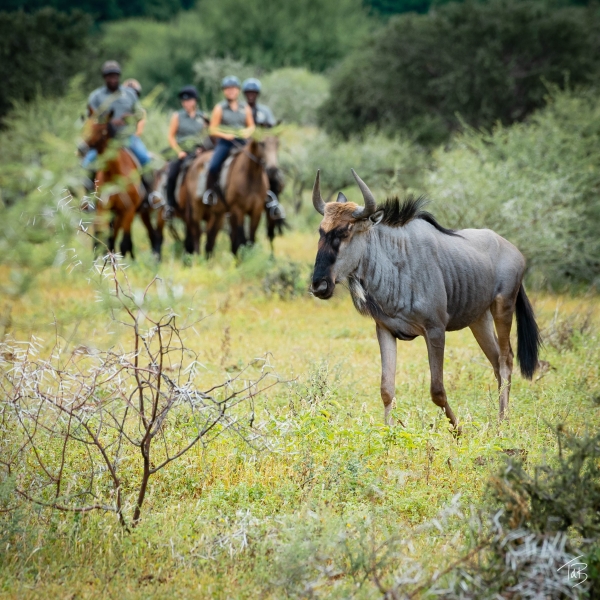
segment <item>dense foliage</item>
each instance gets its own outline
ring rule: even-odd
[[[91,24],[91,18],[82,12],[67,14],[48,8],[30,14],[19,12],[0,12],[0,79],[2,83],[0,90],[0,118],[6,114],[13,104],[31,100],[39,93],[53,96],[64,93],[70,78],[84,67],[89,57],[89,32]]]
[[[393,18],[386,27],[374,33],[369,43],[347,58],[333,78],[331,97],[321,110],[321,122],[327,129],[348,136],[372,124],[383,128],[407,130],[423,141],[438,142],[459,126],[458,113],[469,125],[489,127],[498,120],[505,124],[521,120],[542,104],[547,81],[562,85],[567,78],[572,83],[584,83],[594,79],[600,71],[599,44],[600,11],[595,8],[557,8],[538,2],[518,2],[511,0],[493,0],[488,3],[454,3],[442,6],[427,15],[408,14]]]
[[[32,12],[45,7],[50,7],[60,11],[67,12],[74,10],[79,10],[88,13],[97,21],[112,20],[135,16],[144,16],[159,19],[168,19],[181,9],[189,8],[193,4],[193,0],[64,0],[3,0],[3,10],[11,11],[22,10],[28,12]]]
[[[457,138],[449,152],[441,149],[435,153],[436,165],[427,185],[435,204],[435,211],[448,225],[462,227],[490,227],[514,242],[527,258],[530,272],[538,282],[560,287],[568,283],[597,285],[600,281],[600,240],[597,233],[600,227],[600,106],[596,94],[563,92],[550,96],[547,108],[537,113],[526,123],[509,127],[497,126],[491,134],[468,130]]]

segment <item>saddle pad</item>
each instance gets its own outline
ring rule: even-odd
[[[219,184],[221,189],[225,194],[229,170],[232,163],[235,155],[230,155],[223,164],[219,180]],[[239,155],[239,152],[234,153]]]
[[[202,170],[199,174],[197,182],[196,195],[197,198],[202,198],[203,195],[206,189],[206,184],[208,172],[208,161],[204,166]]]

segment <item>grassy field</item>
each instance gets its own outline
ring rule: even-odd
[[[17,510],[0,514],[0,596],[4,598],[185,598],[382,597],[373,580],[371,566],[382,557],[381,543],[401,534],[412,541],[403,551],[431,574],[450,564],[465,541],[468,506],[480,504],[490,477],[503,462],[504,451],[526,452],[528,465],[542,462],[556,451],[554,428],[559,424],[576,435],[600,427],[600,351],[596,332],[600,306],[597,296],[572,297],[530,293],[546,343],[541,358],[549,364],[533,383],[514,376],[509,419],[499,424],[494,375],[469,330],[448,334],[444,377],[451,405],[463,424],[464,435],[457,441],[449,432],[448,424],[429,399],[427,358],[423,339],[399,343],[396,415],[406,426],[385,427],[379,391],[380,360],[373,322],[357,315],[346,292],[325,303],[300,292],[281,299],[275,284],[283,277],[292,278],[291,291],[304,290],[316,248],[316,234],[298,229],[277,240],[275,260],[260,246],[247,253],[239,265],[228,255],[224,238],[214,262],[195,260],[187,267],[172,253],[157,268],[146,252],[126,272],[134,290],[143,289],[157,272],[160,280],[148,295],[148,309],[157,314],[172,307],[182,322],[195,325],[185,331],[185,344],[197,352],[202,367],[196,383],[201,390],[234,375],[255,358],[265,355],[282,382],[255,400],[257,421],[269,440],[269,450],[255,451],[236,436],[223,435],[206,447],[198,446],[156,475],[152,482],[139,526],[126,534],[113,514],[95,512],[82,515],[53,512],[23,504]],[[69,261],[44,273],[35,288],[12,308],[11,335],[16,339],[42,338],[42,355],[55,343],[90,348],[129,347],[128,331],[114,320],[98,293],[98,278],[91,275],[88,241],[83,238],[77,251],[83,264],[71,270]],[[463,517],[456,510],[440,528],[426,525],[459,494]],[[392,577],[401,560],[388,556],[381,564],[381,577]]]

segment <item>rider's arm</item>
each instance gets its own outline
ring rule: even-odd
[[[247,105],[245,110],[246,114],[246,128],[242,132],[242,137],[247,139],[251,136],[255,129],[255,124],[251,109],[249,105]]]
[[[209,126],[209,133],[211,136],[227,140],[231,140],[236,139],[234,135],[230,133],[221,132],[220,127],[222,119],[222,107],[218,105],[213,109],[212,113]]]
[[[139,137],[142,135],[145,127],[147,114],[145,110],[145,109],[142,108],[143,113],[143,117],[139,120],[136,127],[136,131],[135,135]]]
[[[186,154],[179,145],[176,140],[176,133],[178,129],[179,125],[179,116],[177,112],[175,112],[172,117],[170,122],[168,134],[168,141],[170,146],[176,153],[179,159],[184,158]]]

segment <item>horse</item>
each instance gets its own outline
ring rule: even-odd
[[[96,175],[96,187],[98,199],[94,224],[94,235],[98,241],[102,233],[104,210],[110,210],[113,216],[110,223],[110,234],[107,241],[108,251],[114,252],[118,235],[123,229],[123,235],[120,246],[120,252],[124,257],[129,253],[134,260],[133,244],[131,236],[131,227],[135,216],[142,206],[143,196],[140,190],[141,178],[137,163],[129,151],[122,147],[116,148],[110,143],[114,138],[116,131],[111,122],[112,110],[105,119],[90,118],[85,127],[85,142],[89,148],[96,149],[101,165]],[[147,230],[151,243],[154,244],[155,235],[148,211],[141,211],[140,215]],[[98,242],[93,247],[97,248]]]
[[[275,136],[268,136],[262,141],[253,139],[245,146],[239,148],[230,165],[223,193],[223,200],[211,207],[207,230],[206,251],[207,256],[212,255],[217,235],[223,225],[225,215],[229,212],[229,223],[232,254],[236,255],[242,245],[255,243],[257,231],[263,211],[267,211],[267,224],[269,238],[272,244],[277,225],[284,221],[285,216],[281,210],[266,209],[269,187],[269,177],[275,177],[278,171],[277,152],[279,139]],[[250,224],[247,238],[243,220],[248,216]],[[202,204],[202,198],[197,198],[196,204]],[[201,208],[196,212],[203,215],[205,211]]]
[[[181,181],[176,198],[176,203],[174,217],[180,218],[185,223],[186,231],[184,243],[184,249],[189,253],[199,253],[199,248],[201,231],[200,226],[202,220],[208,221],[209,208],[204,205],[199,206],[197,200],[198,179],[212,156],[212,151],[204,151],[196,156],[186,170]],[[160,258],[164,237],[164,228],[167,222],[164,211],[160,211],[157,218],[156,235],[156,252]],[[158,189],[160,180],[165,177],[163,172],[157,174],[155,181],[155,189]],[[176,231],[173,227],[172,232]]]
[[[396,341],[424,336],[428,353],[431,377],[430,392],[433,402],[444,411],[456,432],[460,432],[457,419],[449,405],[443,383],[443,366],[446,331],[454,331],[469,327],[493,368],[499,390],[499,419],[505,418],[508,406],[513,361],[510,334],[514,314],[517,322],[517,357],[523,377],[531,379],[538,364],[538,355],[541,339],[532,308],[523,285],[525,259],[515,246],[490,229],[466,229],[455,231],[441,226],[430,213],[423,210],[424,198],[410,198],[402,203],[396,198],[378,205],[366,184],[351,170],[365,201],[364,207],[348,202],[341,192],[336,202],[325,203],[320,193],[320,176],[318,170],[313,190],[313,206],[324,217],[319,228],[320,237],[311,286],[312,294],[321,299],[330,299],[338,282],[346,282],[356,309],[375,321],[381,357],[381,393],[386,424],[391,424],[391,411],[395,397]]]

